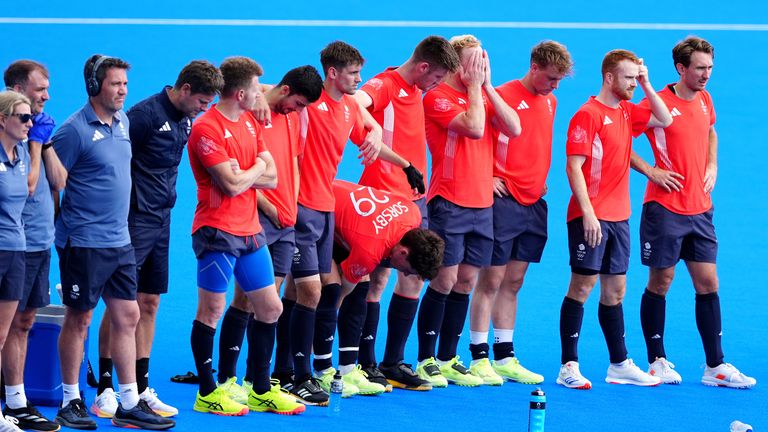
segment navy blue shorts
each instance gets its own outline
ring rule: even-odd
[[[154,226],[129,226],[131,240],[135,253],[138,277],[138,292],[153,294],[163,294],[168,292],[169,270],[169,247],[170,225]]]
[[[587,245],[584,238],[583,221],[581,217],[567,223],[570,258],[570,264],[572,268],[591,270],[603,274],[625,274],[628,270],[630,251],[629,221],[609,222],[599,220],[602,233],[601,244],[594,248]]]
[[[17,301],[21,299],[23,293],[25,278],[25,251],[0,251],[0,300],[5,301]]]
[[[419,199],[412,202],[418,207],[421,214],[422,219],[421,223],[420,228],[427,229],[429,224],[428,215],[428,209],[426,200],[425,196]]]
[[[713,223],[714,207],[704,213],[693,215],[681,215],[670,211],[656,202],[648,202],[643,206],[640,229],[641,251],[641,264],[654,268],[666,268],[674,266],[681,259],[687,261],[711,263],[716,263],[718,244]]]
[[[541,199],[529,206],[522,205],[511,196],[500,197],[494,196],[493,215],[494,239],[492,265],[497,266],[505,265],[511,260],[527,262],[540,262],[547,239],[547,222],[548,208],[545,200]]]
[[[296,249],[293,259],[291,271],[295,278],[301,278],[321,273],[330,273],[332,260],[335,220],[333,212],[321,212],[303,206],[299,204],[298,209],[297,222],[295,226]]]
[[[295,236],[295,227],[286,227],[281,229],[274,225],[271,220],[259,211],[259,219],[264,232],[272,259],[274,270],[274,275],[278,277],[284,277],[291,271],[292,262],[296,247]]]
[[[493,251],[493,207],[483,208],[468,208],[459,206],[437,195],[428,202],[429,229],[435,231],[445,242],[445,250],[443,266],[451,266],[463,263],[479,267],[484,267],[490,265]]]
[[[129,245],[113,248],[95,248],[75,247],[68,245],[63,248],[57,248],[63,294],[63,303],[67,306],[83,311],[95,308],[101,297],[129,300],[135,300],[137,291],[135,254],[133,247]]]
[[[25,280],[23,293],[18,306],[18,311],[24,311],[28,309],[35,309],[50,305],[50,288],[49,279],[50,269],[51,249],[41,251],[25,253]]]
[[[266,244],[266,238],[263,231],[253,235],[247,236],[237,236],[215,228],[207,226],[203,226],[192,234],[192,248],[197,258],[199,259],[208,252],[223,252],[236,257],[249,254],[255,251]]]

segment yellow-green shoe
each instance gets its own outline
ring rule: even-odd
[[[229,398],[225,390],[220,387],[209,394],[203,397],[198,392],[192,409],[195,411],[225,416],[241,416],[247,414],[249,410],[247,406],[236,402]]]
[[[474,387],[482,385],[483,381],[482,379],[469,373],[469,371],[459,360],[459,356],[457,356],[452,359],[440,367],[440,372],[448,382],[461,386]]]
[[[223,389],[231,400],[243,405],[247,404],[248,398],[248,392],[241,387],[237,382],[237,377],[230,377],[225,383],[217,384],[218,388]]]
[[[271,380],[271,385],[270,390],[262,394],[256,394],[252,389],[249,393],[248,402],[248,408],[253,411],[260,412],[272,412],[283,415],[294,415],[302,413],[306,410],[305,405],[297,402],[294,396],[282,389],[278,380]]]
[[[358,394],[363,395],[377,395],[385,392],[387,388],[380,384],[372,382],[368,379],[367,374],[362,369],[360,365],[356,365],[353,370],[342,376],[345,388],[350,385],[358,388]]]
[[[417,365],[416,372],[420,378],[429,382],[433,388],[444,388],[448,386],[448,382],[445,377],[441,373],[440,368],[437,364],[435,359],[432,357],[422,361]]]
[[[318,375],[316,372],[315,377],[320,386],[326,393],[330,394],[330,387],[333,380],[333,376],[336,374],[336,369],[331,367],[327,369]],[[358,387],[352,383],[344,380],[342,398],[348,398],[353,396],[359,393],[360,391]]]
[[[482,379],[484,385],[499,386],[504,384],[504,379],[498,374],[494,370],[490,362],[486,357],[470,364],[469,373]]]
[[[493,363],[493,368],[498,375],[508,380],[526,384],[538,384],[544,382],[544,377],[541,375],[530,371],[521,365],[519,361],[516,357],[512,357],[502,365],[495,361]]]

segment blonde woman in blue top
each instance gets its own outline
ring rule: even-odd
[[[22,213],[28,194],[28,168],[30,163],[29,154],[23,144],[33,123],[33,116],[29,99],[14,91],[0,92],[0,181],[0,350],[3,347],[24,286],[26,241],[22,219]],[[0,415],[0,432],[13,431],[21,431],[17,426]]]

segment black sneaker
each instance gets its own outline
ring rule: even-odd
[[[401,363],[391,366],[379,365],[379,370],[391,385],[397,388],[408,390],[421,391],[427,391],[432,389],[432,385],[427,381],[421,378],[415,373],[410,364]]]
[[[59,431],[60,425],[45,418],[34,406],[27,402],[27,406],[19,409],[11,409],[6,405],[2,411],[3,416],[7,418],[10,417],[16,419],[16,423],[19,428],[26,430],[49,432]]]
[[[382,385],[385,389],[386,392],[392,392],[393,386],[382,373],[375,365],[371,365],[362,369],[362,371],[366,374],[369,381],[375,383]]]
[[[176,425],[175,421],[161,416],[157,414],[147,405],[146,401],[140,399],[137,405],[131,409],[124,409],[120,403],[112,420],[112,424],[119,427],[147,429],[148,430],[164,430],[172,428]]]
[[[88,430],[94,430],[97,428],[97,424],[87,413],[86,407],[82,399],[78,398],[70,401],[65,407],[59,409],[54,421],[60,425],[75,429]]]
[[[274,372],[270,375],[272,379],[276,379],[279,381],[281,388],[289,392],[291,392],[294,386],[293,379],[293,372]]]
[[[295,383],[293,387],[290,391],[290,393],[303,403],[307,405],[322,406],[327,406],[329,403],[329,396],[317,383],[315,377],[310,377],[310,378],[301,382]]]

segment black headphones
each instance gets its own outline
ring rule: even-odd
[[[86,91],[89,96],[97,96],[100,92],[101,88],[101,84],[97,78],[97,73],[102,63],[107,60],[113,58],[108,56],[99,56],[93,65],[92,70],[90,76],[86,80]]]

